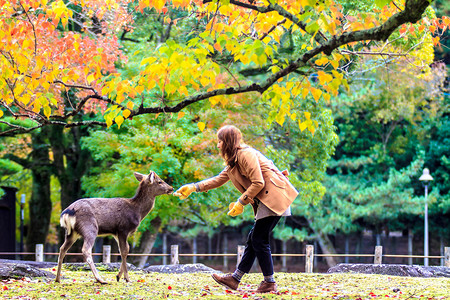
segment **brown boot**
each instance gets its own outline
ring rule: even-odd
[[[240,282],[233,277],[232,278],[232,274],[227,274],[223,276],[221,276],[217,274],[212,274],[212,278],[218,283],[222,285],[227,288],[234,290],[237,290],[238,286]]]
[[[277,290],[277,286],[275,282],[272,282],[262,281],[257,289],[257,290],[253,291],[256,293],[265,293],[276,292]]]

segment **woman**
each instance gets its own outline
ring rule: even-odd
[[[257,257],[264,279],[255,292],[264,293],[276,291],[277,287],[274,278],[273,264],[269,240],[270,234],[282,216],[290,216],[290,206],[298,194],[296,190],[290,183],[286,176],[287,172],[280,172],[273,163],[258,151],[244,144],[240,130],[234,126],[229,125],[220,128],[217,134],[220,153],[227,165],[219,175],[199,182],[184,185],[173,194],[183,199],[187,198],[192,192],[204,192],[221,186],[230,180],[242,194],[236,202],[230,204],[228,215],[237,216],[243,212],[245,205],[251,204],[255,215],[255,222],[248,236],[244,253],[242,259],[234,273],[221,276],[216,274],[212,275],[216,282],[230,289],[236,290],[244,274],[249,272]]]

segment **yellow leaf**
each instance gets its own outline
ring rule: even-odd
[[[311,133],[314,134],[315,132],[315,127],[313,126],[311,126],[308,128]]]
[[[40,109],[41,109],[41,105],[36,101],[35,100],[34,106],[32,110],[33,112],[38,113],[39,113]]]
[[[144,90],[145,89],[144,86],[140,85],[135,88],[135,89],[138,94],[141,94]]]
[[[285,121],[285,114],[281,112],[279,112],[276,117],[275,120],[280,126],[284,126],[283,125]]]
[[[311,92],[313,96],[313,97],[316,101],[316,103],[319,99],[322,93],[322,91],[318,89],[314,88],[311,88]]]
[[[336,69],[339,67],[339,62],[335,60],[331,60],[330,62],[332,66]]]
[[[48,119],[51,113],[51,108],[49,106],[45,106],[44,109],[44,114]]]
[[[258,57],[256,54],[253,54],[250,59],[251,59],[251,61],[258,65],[259,64]]]
[[[334,78],[331,75],[326,73],[322,71],[318,71],[318,78],[320,82],[321,85],[323,85],[331,81]]]
[[[86,79],[89,84],[94,80],[95,80],[94,74],[90,74],[87,78],[88,79]]]
[[[130,110],[126,109],[123,111],[123,114],[124,118],[128,118],[131,113]]]
[[[309,93],[309,88],[306,87],[302,89],[302,96],[304,100],[306,97]]]
[[[115,121],[118,126],[119,129],[120,127],[124,121],[124,120],[123,116],[117,116],[115,119]]]
[[[243,55],[240,57],[241,62],[245,65],[247,65],[250,61],[251,60],[247,57],[249,56]]]
[[[205,128],[206,124],[203,122],[198,122],[198,124],[197,124],[200,131],[201,131],[202,133]]]
[[[0,119],[3,115],[4,114],[2,110],[0,110]]]
[[[322,65],[326,65],[328,63],[328,59],[327,57],[323,57],[315,61],[316,64],[320,66]]]
[[[305,122],[300,122],[299,120],[299,127],[302,132],[307,128],[306,120]]]
[[[32,43],[31,41],[26,39],[26,40],[23,41],[22,47],[24,48],[28,48]]]
[[[185,114],[183,111],[181,111],[178,113],[177,120],[178,120],[182,118]]]
[[[128,102],[126,106],[128,109],[132,110],[134,106],[134,103],[132,102]]]
[[[25,94],[20,98],[20,102],[21,102],[26,105],[29,103],[31,98],[29,94]]]
[[[108,114],[109,115],[105,115],[105,120],[108,128],[109,127],[112,125],[112,119],[110,115]]]
[[[291,116],[290,116],[293,121],[295,121],[296,117],[296,113],[292,113]]]
[[[310,112],[304,112],[305,118],[308,120],[310,120],[311,114]]]

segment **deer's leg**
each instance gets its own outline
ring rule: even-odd
[[[124,278],[126,282],[130,282],[127,269],[127,258],[129,251],[129,245],[127,241],[127,235],[121,234],[119,234],[117,238],[118,246],[119,244],[119,249],[121,256],[122,260],[120,269],[118,275],[116,276],[117,280],[118,282],[123,273],[124,274]]]
[[[85,260],[89,265],[94,276],[97,281],[102,284],[107,284],[107,282],[102,279],[99,274],[97,269],[96,268],[92,258],[92,248],[94,244],[96,236],[97,236],[97,230],[96,228],[88,229],[84,228],[84,231],[82,235],[84,240],[82,251]]]
[[[72,232],[71,235],[65,235],[65,240],[63,244],[60,248],[58,260],[58,264],[57,273],[56,277],[55,282],[60,282],[61,272],[61,271],[63,260],[67,252],[70,248],[75,242],[78,238],[78,235],[74,232]]]

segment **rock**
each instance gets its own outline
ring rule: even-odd
[[[339,264],[327,270],[327,273],[354,273],[371,274],[392,275],[396,276],[419,277],[450,277],[450,268],[446,267],[436,266],[429,266],[429,267],[414,265],[384,264]]]
[[[221,272],[213,269],[202,264],[198,263],[199,264],[188,264],[166,265],[158,265],[150,266],[146,268],[143,269],[143,271],[148,273],[152,272],[167,273],[223,273]]]
[[[5,263],[18,264],[23,264],[30,265],[37,268],[51,268],[57,266],[57,263],[55,262],[40,262],[32,261],[16,260],[0,259],[0,265]]]
[[[27,264],[17,263],[0,263],[0,279],[4,280],[5,279],[9,279],[11,278],[16,279],[20,279],[26,277],[32,278],[39,277],[43,277],[53,279],[56,277],[53,273],[47,271],[41,270],[33,266]]]
[[[95,263],[95,265],[98,271],[114,272],[118,272],[120,268],[121,263],[119,262],[117,263]],[[73,271],[91,271],[90,266],[86,263],[64,263],[63,266],[67,269]],[[129,271],[134,271],[141,270],[129,263],[127,263],[128,272]]]

